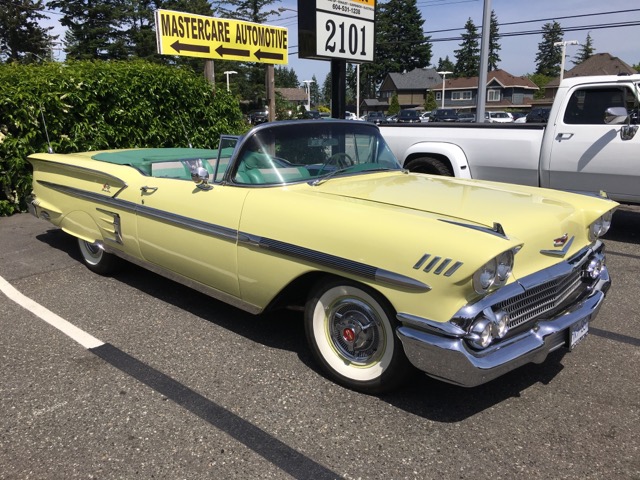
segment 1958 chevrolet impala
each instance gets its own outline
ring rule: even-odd
[[[560,348],[573,349],[587,333],[610,285],[601,237],[609,228],[615,201],[530,187],[414,174],[402,170],[373,123],[343,121],[304,121],[260,124],[243,137],[222,136],[219,149],[137,149],[66,154],[34,154],[29,157],[34,169],[31,211],[76,237],[86,266],[99,273],[109,273],[123,258],[255,314],[274,308],[303,307],[306,336],[315,359],[331,380],[368,394],[398,387],[412,372],[414,366],[433,377],[463,386],[477,386],[529,362],[542,363],[550,352]]]

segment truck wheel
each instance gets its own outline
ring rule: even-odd
[[[445,176],[453,177],[453,172],[450,166],[445,162],[441,160],[430,157],[420,157],[410,161],[405,167],[411,172]]]
[[[330,379],[348,388],[370,394],[391,390],[402,384],[414,370],[405,355],[400,341],[395,332],[397,324],[393,310],[384,299],[370,289],[345,279],[334,279],[320,282],[311,293],[305,307],[305,331],[313,356]]]
[[[115,272],[120,264],[120,259],[116,256],[106,252],[95,243],[90,243],[82,239],[78,238],[79,249],[83,259],[83,263],[92,271],[99,274],[106,275]]]

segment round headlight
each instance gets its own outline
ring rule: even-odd
[[[490,320],[484,317],[483,316],[472,325],[471,331],[472,335],[469,341],[473,347],[483,349],[489,346],[493,339],[492,332],[493,326]]]
[[[503,338],[506,334],[508,330],[508,326],[510,318],[509,313],[504,311],[500,311],[495,314],[496,319],[494,323],[494,329],[493,333],[496,338]]]
[[[612,222],[613,211],[609,211],[595,221],[590,225],[590,239],[594,240],[606,234],[610,227]]]
[[[496,280],[497,276],[497,270],[498,266],[495,257],[477,270],[473,277],[473,283],[475,291],[480,294],[486,293]]]
[[[504,284],[510,276],[513,266],[514,260],[514,256],[513,251],[509,250],[501,254],[497,257],[497,280],[500,284]]]

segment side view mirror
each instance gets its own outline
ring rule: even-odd
[[[610,107],[605,110],[604,119],[604,124],[622,124],[626,122],[629,116],[627,110],[623,107]]]
[[[615,125],[624,124],[621,129],[620,134],[622,140],[625,141],[633,139],[638,129],[638,125],[631,125],[631,118],[625,107],[610,107],[605,110],[605,118],[604,120],[605,124]]]
[[[191,174],[191,178],[198,187],[205,190],[209,190],[213,188],[209,183],[209,174],[207,170],[203,167],[197,167]]]

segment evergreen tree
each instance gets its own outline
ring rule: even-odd
[[[54,0],[49,2],[49,7],[60,9],[63,15],[60,21],[61,25],[68,29],[65,35],[65,51],[68,58],[79,60],[102,59],[113,59],[126,58],[128,55],[124,33],[121,27],[125,16],[125,10],[123,0],[94,0],[90,2],[83,0]]]
[[[156,57],[157,49],[155,31],[155,24],[154,11],[160,8],[168,8],[165,6],[161,5],[161,1],[147,0],[127,0],[124,15],[122,20],[122,24],[125,40],[129,50],[129,56],[139,58],[151,60]]]
[[[455,68],[455,64],[450,60],[448,54],[443,61],[442,57],[438,59],[438,63],[436,68],[438,72],[445,71],[453,72]]]
[[[281,88],[299,88],[300,83],[296,74],[293,68],[290,69],[285,66],[276,66],[274,70],[275,83],[276,87]]]
[[[543,38],[538,47],[538,52],[536,56],[536,62],[537,68],[535,73],[551,77],[557,77],[560,73],[560,67],[562,59],[562,48],[559,46],[554,46],[555,43],[563,41],[563,32],[559,23],[555,21],[544,24],[542,28],[543,32]]]
[[[364,64],[361,68],[361,77],[364,94],[371,98],[375,97],[375,90],[388,73],[408,71],[429,65],[431,60],[432,48],[429,37],[425,37],[423,31],[424,21],[418,8],[416,0],[389,0],[377,3],[377,24],[375,62]]]
[[[488,59],[488,71],[496,70],[498,69],[498,65],[501,60],[498,52],[502,49],[499,43],[499,26],[497,18],[495,11],[492,10],[490,21],[490,34],[489,38]]]
[[[20,60],[32,54],[33,60],[51,58],[51,43],[58,36],[50,36],[49,31],[54,27],[42,28],[38,22],[49,17],[39,12],[44,8],[42,0],[20,0],[3,2],[0,11],[0,60]]]
[[[575,56],[571,61],[576,65],[582,63],[593,55],[596,49],[593,46],[593,41],[589,32],[586,38],[585,43],[580,45],[580,48]]]
[[[456,58],[456,63],[453,71],[455,77],[470,77],[479,76],[480,56],[479,37],[477,28],[470,17],[465,25],[466,33],[461,34],[462,40],[459,49],[454,51]]]
[[[322,103],[326,105],[331,105],[332,91],[332,81],[331,72],[328,72],[326,76],[320,91],[321,99]]]

